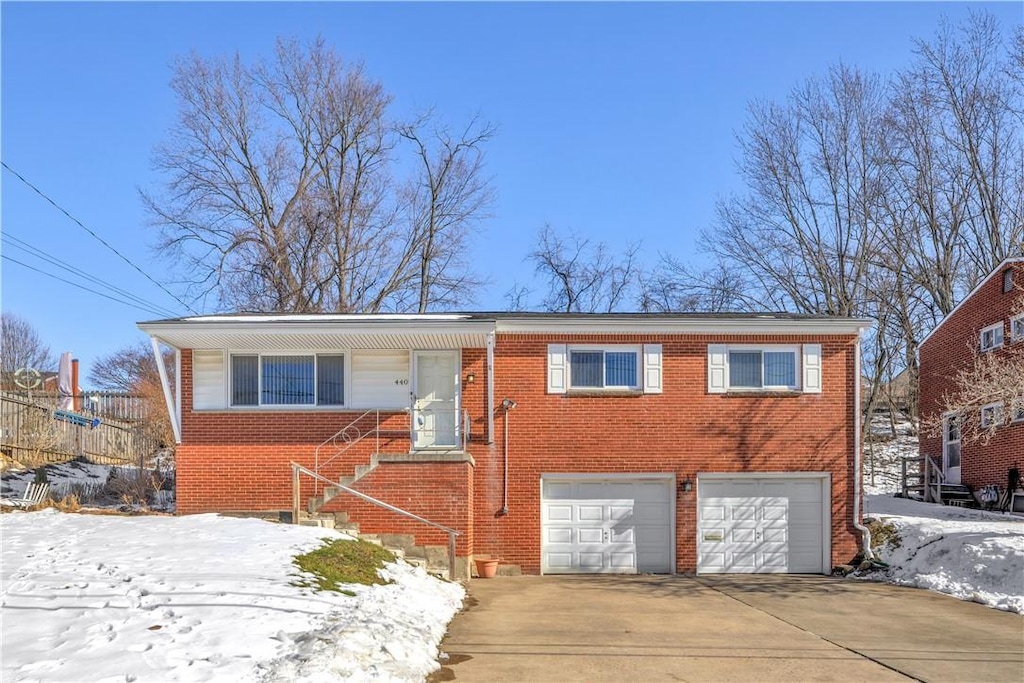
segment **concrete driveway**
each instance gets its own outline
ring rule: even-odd
[[[442,648],[450,658],[428,681],[537,681],[907,681],[1024,681],[1024,617],[921,590],[823,576],[729,576],[711,577],[627,576],[501,577],[470,582],[467,608],[453,620]]]

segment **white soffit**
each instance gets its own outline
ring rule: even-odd
[[[833,335],[856,334],[872,327],[875,322],[869,319],[839,318],[798,318],[756,317],[752,316],[733,318],[688,318],[668,319],[664,317],[583,320],[579,319],[538,318],[500,319],[496,322],[497,334],[643,334],[656,335],[681,334],[713,336],[719,338],[728,335],[770,334],[775,335]]]

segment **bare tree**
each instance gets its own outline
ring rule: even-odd
[[[548,311],[577,312],[613,312],[633,300],[638,283],[639,269],[638,255],[641,247],[638,243],[630,244],[617,258],[604,242],[594,243],[575,232],[564,238],[548,225],[538,233],[537,247],[527,258],[535,264],[535,271],[545,282],[548,291],[541,303],[541,308]]]
[[[36,329],[25,319],[13,313],[5,312],[0,315],[0,370],[5,374],[13,373],[20,368],[32,368],[42,371],[56,371],[57,359],[48,345],[44,343]]]
[[[777,310],[857,316],[864,294],[879,236],[873,208],[881,187],[877,148],[882,139],[881,115],[884,94],[878,78],[841,65],[831,70],[826,80],[812,79],[794,90],[785,104],[754,103],[750,111],[751,120],[740,138],[741,170],[749,193],[719,203],[717,228],[702,235],[703,246],[728,267],[741,269],[755,285],[754,296]]]
[[[722,312],[744,310],[756,310],[762,307],[760,303],[747,297],[748,286],[741,270],[727,268],[721,263],[702,270],[694,270],[670,255],[663,254],[657,267],[641,276],[640,310],[647,312]]]
[[[459,261],[471,220],[433,224],[437,238],[425,252],[421,220],[403,220],[403,183],[396,178],[401,139],[387,113],[391,99],[381,84],[366,76],[361,66],[347,64],[319,38],[306,47],[294,41],[279,40],[272,58],[246,64],[239,58],[206,60],[195,54],[176,62],[171,86],[179,102],[179,120],[155,155],[155,166],[168,178],[164,193],[142,195],[162,233],[160,250],[179,261],[194,297],[214,296],[223,308],[290,312],[420,310],[425,288],[428,306],[466,293],[459,281],[471,282]],[[479,199],[486,194],[486,183],[479,177],[480,147],[490,134],[486,126],[453,153],[454,170],[437,188],[436,204],[448,212],[478,219]],[[457,194],[459,177],[479,183],[480,192]],[[427,158],[435,173],[443,156]]]
[[[495,128],[474,117],[461,132],[454,134],[447,127],[434,125],[431,114],[426,114],[413,123],[399,128],[400,135],[413,144],[419,168],[419,175],[409,188],[408,210],[415,251],[414,278],[418,285],[417,312],[424,313],[433,304],[448,305],[454,303],[481,283],[467,274],[463,255],[473,227],[486,216],[495,195],[483,173],[483,144],[493,137]]]

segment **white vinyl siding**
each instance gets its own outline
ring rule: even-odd
[[[224,354],[221,350],[198,350],[193,350],[193,410],[217,410],[226,408],[226,395],[225,391],[226,381]]]
[[[411,406],[410,363],[410,353],[404,350],[396,351],[364,351],[352,351],[351,358],[351,407],[356,408],[380,408],[401,409]]]

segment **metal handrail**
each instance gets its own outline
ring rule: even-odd
[[[448,548],[449,562],[449,580],[455,580],[455,549],[456,537],[463,533],[374,498],[368,495],[333,481],[294,462],[290,462],[293,472],[293,509],[292,520],[293,524],[298,524],[301,505],[300,474],[305,474],[355,496],[367,502],[439,529],[447,533],[449,540]]]

